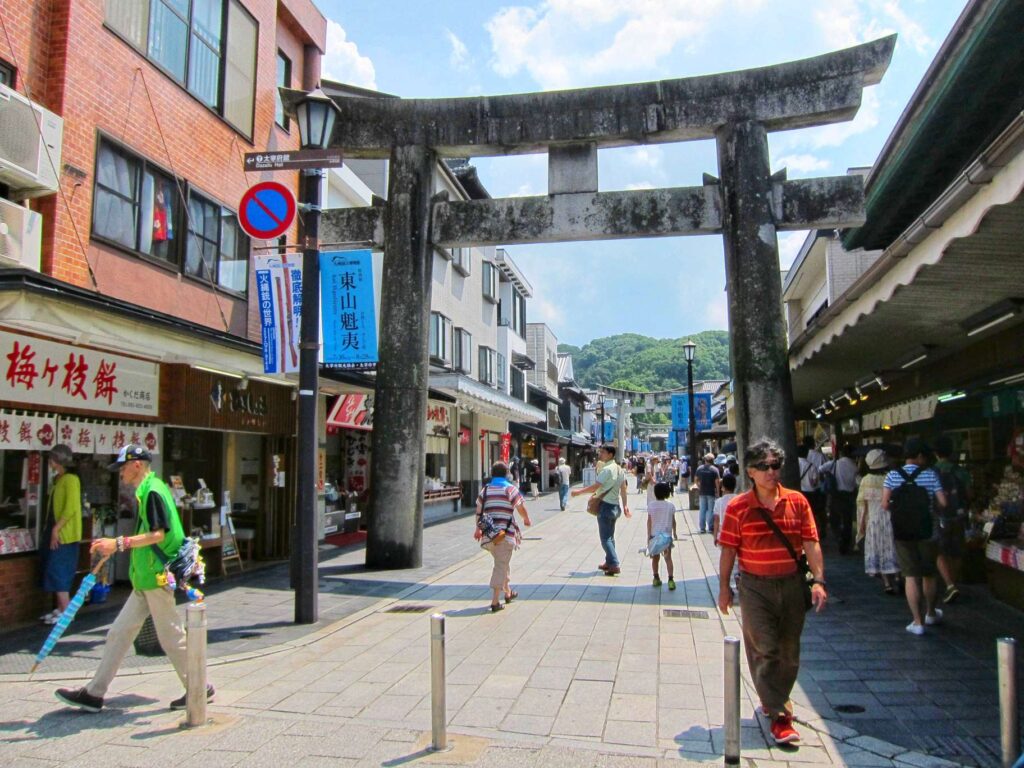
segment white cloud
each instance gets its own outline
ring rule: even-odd
[[[609,78],[621,81],[633,79],[633,72],[647,72],[683,44],[690,48],[696,45],[709,24],[728,0],[636,0],[628,5],[617,0],[549,0],[536,8],[521,5],[502,8],[486,24],[494,55],[492,66],[500,76],[510,77],[524,70],[545,90],[608,82]],[[731,0],[747,5],[751,0]]]
[[[728,303],[728,295],[724,292],[707,303],[705,307],[702,319],[704,328],[717,330],[729,328]]]
[[[451,47],[451,51],[449,59],[450,66],[454,69],[459,70],[469,70],[469,54],[466,46],[453,31],[447,28],[443,31]]]
[[[664,152],[662,148],[654,145],[642,145],[631,149],[627,154],[628,161],[632,164],[643,167],[655,169],[660,169],[664,161]]]
[[[325,78],[360,87],[376,90],[375,69],[371,60],[360,53],[356,44],[348,40],[346,31],[340,24],[332,20],[327,21],[326,52],[322,60],[322,73]]]
[[[630,191],[643,190],[648,190],[656,188],[651,182],[647,181],[642,181],[640,182],[630,183],[626,185],[626,190]]]
[[[810,154],[792,154],[781,156],[775,159],[772,164],[773,170],[778,170],[784,167],[794,172],[801,173],[808,173],[825,170],[829,168],[831,164],[829,160]]]
[[[930,38],[923,28],[903,11],[898,0],[833,0],[814,12],[814,18],[826,42],[836,48],[847,47],[898,32],[900,43],[907,43],[919,54],[928,55],[935,46],[935,41]]]

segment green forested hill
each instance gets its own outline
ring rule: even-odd
[[[729,344],[727,331],[705,331],[692,336],[680,339],[656,339],[636,334],[623,334],[594,340],[581,347],[564,344],[559,345],[559,351],[571,353],[577,382],[584,387],[593,387],[599,384],[636,391],[654,391],[686,387],[686,367],[682,344],[689,337],[697,344],[693,368],[694,380],[730,378]]]

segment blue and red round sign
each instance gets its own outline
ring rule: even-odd
[[[292,190],[280,183],[269,180],[254,185],[243,195],[239,207],[238,219],[243,230],[252,238],[267,240],[274,239],[282,235],[290,228],[296,214],[296,203]]]

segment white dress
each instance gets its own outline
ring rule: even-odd
[[[882,509],[881,504],[885,475],[879,474],[868,474],[861,480],[857,500],[858,509],[867,504],[867,522],[864,549],[865,572],[869,575],[894,574],[900,571],[896,556],[894,540],[890,514]]]

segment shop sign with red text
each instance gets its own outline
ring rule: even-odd
[[[0,382],[0,400],[47,407],[67,407],[121,414],[132,413],[144,417],[157,415],[159,403],[159,369],[157,364],[24,335],[0,331],[0,352],[4,375]]]

